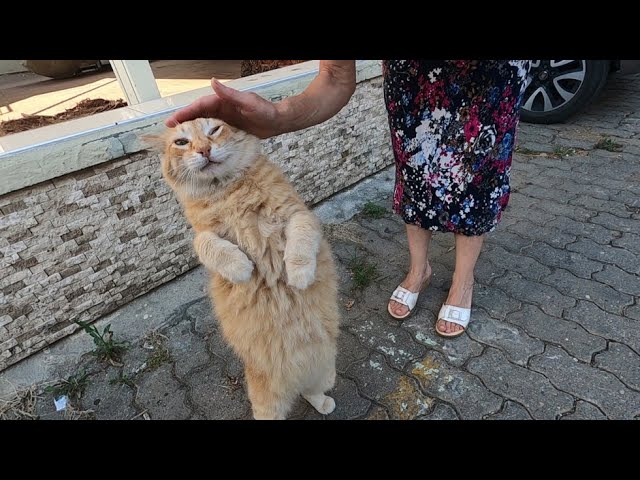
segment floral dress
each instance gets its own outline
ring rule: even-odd
[[[388,113],[392,143],[396,164],[396,179],[393,208],[408,224],[414,224],[433,231],[453,232],[465,235],[480,235],[494,230],[509,199],[509,178],[517,125],[530,65],[530,60],[388,60],[383,63],[385,100]]]

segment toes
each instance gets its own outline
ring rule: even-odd
[[[397,302],[393,300],[390,301],[391,310],[395,315],[400,316],[404,315],[406,312],[406,306]]]
[[[462,328],[460,325],[450,322],[445,322],[446,324],[447,329],[447,333],[454,333],[459,331],[463,329]]]
[[[449,334],[458,332],[464,329],[463,327],[457,324],[439,319],[436,323],[436,329],[443,333]]]
[[[396,303],[396,305],[394,311],[396,314],[397,315],[403,315],[408,312],[406,311],[408,310],[406,306],[402,304]]]

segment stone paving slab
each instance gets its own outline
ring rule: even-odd
[[[503,353],[493,348],[487,350],[484,355],[471,360],[468,365],[468,370],[482,379],[486,387],[504,397],[516,401],[523,405],[533,418],[540,419],[556,418],[563,413],[568,412],[573,406],[573,397],[555,388],[547,378],[543,375],[509,362]]]
[[[488,420],[529,420],[532,418],[528,412],[526,408],[512,401],[506,401],[503,407],[502,411],[488,417]]]
[[[575,410],[571,413],[567,414],[560,419],[562,420],[606,420],[607,418],[602,412],[602,411],[592,404],[584,401],[579,401],[576,403]]]
[[[436,316],[450,285],[455,255],[452,235],[435,234],[429,251],[434,273],[430,286],[421,294],[415,313],[401,323],[388,316],[385,302],[409,266],[403,222],[390,210],[394,171],[392,166],[315,207],[337,259],[342,320],[337,362],[336,411],[328,419],[413,419],[436,420],[473,419],[631,419],[640,417],[640,157],[640,77],[613,77],[599,101],[563,125],[522,125],[512,170],[513,194],[502,224],[488,236],[478,264],[472,321],[468,332],[455,339],[444,339],[434,332]],[[131,342],[121,365],[103,365],[88,353],[93,345],[84,333],[77,334],[0,373],[0,398],[7,398],[17,390],[36,383],[41,395],[34,412],[42,418],[153,419],[251,419],[241,363],[223,341],[206,294],[206,273],[199,267],[96,323],[101,326],[111,322],[115,337]],[[43,388],[82,370],[89,373],[67,412],[54,412],[52,394]],[[351,273],[354,258],[376,266],[368,285],[356,289]],[[325,419],[301,399],[290,414],[291,419]],[[594,147],[606,135],[622,145],[622,152],[608,152]],[[362,209],[370,201],[384,209],[379,215],[368,214]],[[560,158],[557,147],[575,149]]]

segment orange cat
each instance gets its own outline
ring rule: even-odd
[[[210,294],[224,337],[243,360],[249,396],[255,419],[284,419],[300,393],[320,414],[330,414],[335,408],[335,401],[324,393],[335,385],[336,338],[338,334],[337,277],[329,245],[322,237],[321,227],[315,215],[309,210],[280,170],[261,153],[259,139],[219,120],[200,118],[167,130],[162,137],[162,170],[164,178],[175,192],[195,233],[194,248],[201,262],[211,274]]]

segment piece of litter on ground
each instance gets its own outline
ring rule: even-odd
[[[142,365],[135,369],[134,369],[133,373],[136,374],[143,370],[147,367],[147,362],[144,362]]]
[[[143,417],[144,419],[148,419],[151,417],[147,418],[148,416],[147,410],[144,410],[144,411],[137,414],[130,419],[130,420],[134,420],[140,417]],[[146,414],[146,417],[145,416]]]
[[[143,415],[144,420],[151,420],[151,419],[148,413],[144,412]]]
[[[65,410],[67,406],[68,397],[66,395],[56,398],[54,398],[54,403],[57,411]]]
[[[348,310],[350,310],[353,306],[355,302],[355,300],[351,300],[345,303],[345,308]]]

